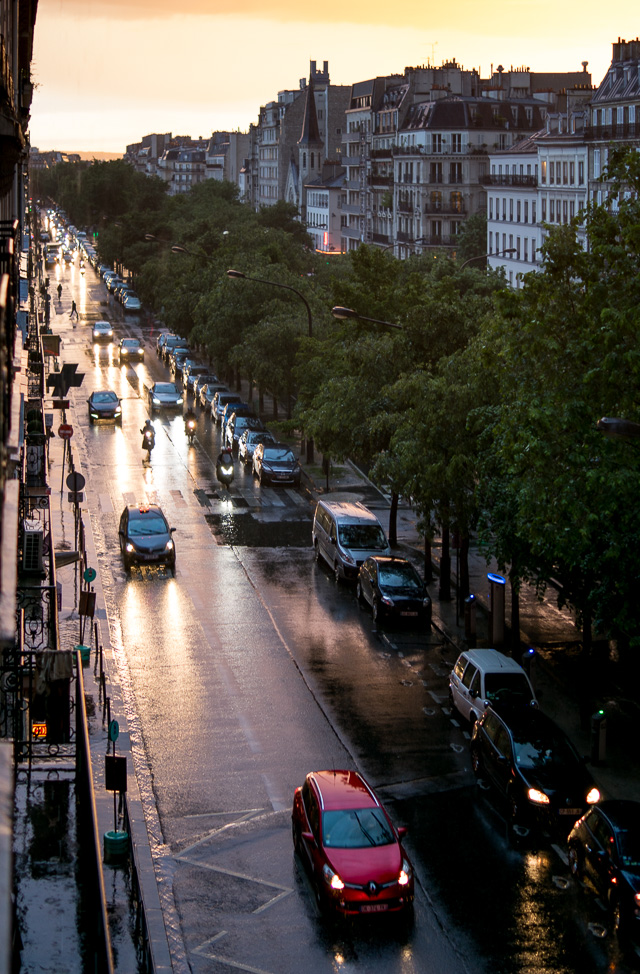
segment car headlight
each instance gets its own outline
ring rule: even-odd
[[[121,409],[120,407],[116,407],[114,413],[116,415],[122,414],[121,413]]]
[[[122,355],[126,355],[128,354],[128,350],[125,348],[121,348],[120,350],[120,354]]]
[[[381,598],[381,602],[386,605],[392,607],[394,606],[394,602],[393,599],[388,596],[382,594]]]
[[[398,880],[398,884],[402,886],[406,885],[410,882],[412,874],[411,867],[407,859],[403,859],[402,863],[402,867],[399,876]]]
[[[154,397],[152,397],[152,401],[154,405],[160,405],[160,401],[158,398]]]
[[[586,804],[594,804],[600,801],[601,796],[600,792],[598,788],[594,786],[588,793],[586,797]]]
[[[135,551],[135,547],[134,546],[131,542],[127,542],[125,546],[125,549],[127,553],[131,553]]]
[[[183,398],[181,397],[176,400],[176,404],[179,405],[183,404]]]
[[[165,548],[165,550],[170,551],[172,551],[174,547],[174,544],[172,540],[170,540],[166,543]]]
[[[529,788],[527,793],[529,801],[533,803],[542,805],[551,803],[549,797],[543,792],[538,789],[532,787]]]
[[[99,414],[97,412],[91,411],[91,413],[90,414],[93,419],[99,418]]]
[[[340,890],[344,889],[344,883],[336,873],[326,864],[323,867],[323,877],[326,883],[334,890]]]

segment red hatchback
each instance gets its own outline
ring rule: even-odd
[[[406,833],[406,828],[396,829],[373,791],[358,772],[345,770],[327,770],[309,773],[303,786],[295,790],[292,814],[292,830],[295,850],[310,871],[319,904],[343,915],[366,914],[403,911],[411,906],[414,896],[413,868],[400,842]]]

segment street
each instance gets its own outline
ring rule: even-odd
[[[200,410],[195,445],[188,447],[181,414],[155,415],[156,445],[149,463],[143,462],[139,431],[148,415],[146,389],[170,375],[155,355],[156,332],[133,315],[124,316],[89,266],[83,276],[74,265],[55,269],[65,286],[62,303],[53,302],[52,329],[63,336],[63,358],[85,373],[84,386],[71,392],[75,449],[87,484],[85,510],[93,530],[110,640],[117,662],[130,726],[139,744],[136,773],[151,822],[156,815],[161,834],[153,849],[176,971],[218,972],[238,970],[279,974],[334,971],[534,974],[630,970],[630,963],[608,932],[607,915],[571,880],[560,837],[513,844],[500,806],[474,782],[468,751],[469,732],[448,710],[448,676],[456,651],[439,633],[377,628],[348,585],[337,585],[325,565],[315,563],[310,540],[314,498],[305,490],[264,488],[236,462],[236,478],[228,493],[214,479],[220,433]],[[406,844],[417,873],[414,923],[334,924],[319,916],[308,880],[293,852],[289,822],[293,792],[310,770],[356,766],[379,793],[396,825],[410,827]],[[175,530],[177,573],[153,566],[124,571],[118,543],[118,519],[126,503],[159,503]],[[146,360],[138,365],[120,365],[112,349],[91,344],[91,323],[106,317],[115,325],[116,337],[142,337]],[[98,388],[113,389],[122,400],[122,428],[109,423],[89,424],[86,398]],[[72,295],[81,313],[77,324],[67,315]]]

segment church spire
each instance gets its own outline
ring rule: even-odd
[[[306,96],[301,137],[298,141],[298,145],[310,148],[323,148],[323,142],[320,135],[318,124],[314,90],[313,75],[310,73],[309,83],[306,89]]]

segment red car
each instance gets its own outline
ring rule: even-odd
[[[406,832],[405,828],[395,828],[374,792],[358,772],[346,770],[326,770],[308,773],[303,786],[295,790],[292,814],[292,831],[295,850],[310,871],[319,905],[343,915],[353,915],[404,911],[411,907],[414,896],[413,868],[401,842]]]

